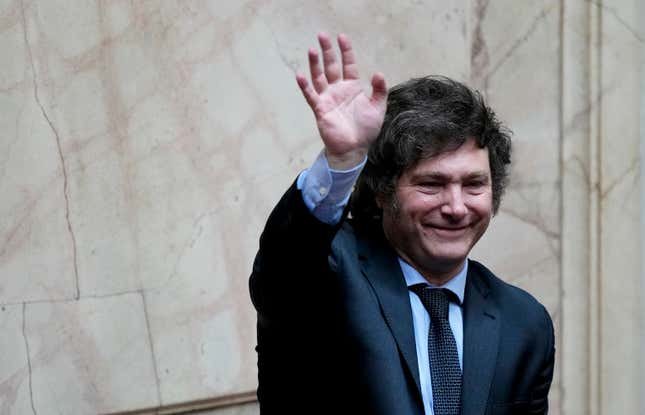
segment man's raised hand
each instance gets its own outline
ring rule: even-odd
[[[303,74],[296,74],[297,82],[314,114],[321,137],[325,146],[326,155],[331,169],[348,169],[357,165],[363,160],[371,143],[379,133],[385,115],[387,91],[384,76],[380,73],[374,74],[371,79],[372,91],[371,97],[367,96],[361,85],[354,55],[349,38],[342,34],[338,34],[338,43],[341,53],[341,64],[337,59],[329,36],[321,32],[318,37],[323,56],[323,65],[321,65],[317,50],[313,48],[309,49],[308,56],[311,79],[311,85]]]

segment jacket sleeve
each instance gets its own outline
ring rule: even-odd
[[[333,331],[334,277],[327,264],[332,241],[339,227],[326,224],[315,218],[304,204],[301,193],[294,184],[287,191],[271,213],[260,239],[260,244],[249,281],[251,299],[257,311],[258,398],[262,415],[292,413],[302,413],[316,401],[315,408],[319,408],[323,413],[334,413],[320,409],[326,404],[319,401],[321,396],[336,396],[342,393],[339,380],[331,377],[333,365],[339,364],[333,357],[335,353],[329,343],[321,342],[320,333],[327,333],[329,338],[336,338]]]
[[[324,288],[321,279],[329,272],[328,261],[332,241],[341,224],[333,226],[321,222],[312,215],[303,201],[302,195],[294,183],[287,191],[275,207],[269,217],[260,238],[259,249],[254,262],[249,284],[251,299],[261,319],[274,319],[287,318],[299,304],[309,302],[304,298],[312,293],[308,290],[313,287]]]
[[[543,308],[546,321],[545,352],[542,368],[535,380],[531,395],[530,408],[529,414],[541,415],[548,413],[548,394],[553,379],[555,355],[555,348],[554,331],[552,321],[547,311]]]

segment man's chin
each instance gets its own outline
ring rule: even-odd
[[[428,256],[425,262],[426,266],[425,268],[433,274],[455,274],[461,270],[466,259],[468,253],[458,252],[460,253],[452,252],[436,252],[430,256]]]
[[[459,241],[455,241],[448,239],[434,239],[431,244],[426,244],[424,250],[427,256],[430,260],[439,262],[440,263],[461,263],[467,256],[470,250],[471,246],[468,242],[461,239]]]

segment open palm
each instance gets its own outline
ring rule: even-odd
[[[323,53],[324,71],[320,63],[317,51],[313,48],[309,50],[309,62],[312,86],[303,75],[297,75],[297,81],[309,105],[314,113],[319,131],[324,144],[326,153],[332,167],[341,168],[351,167],[362,160],[370,144],[377,136],[382,124],[385,112],[387,92],[384,77],[380,74],[375,74],[372,78],[372,97],[367,96],[361,84],[355,62],[354,56],[349,39],[343,35],[338,35],[338,43],[341,51],[342,67],[337,60],[329,38],[326,34],[319,34],[318,38]]]

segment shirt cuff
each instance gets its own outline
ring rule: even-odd
[[[303,171],[299,176],[296,183],[297,187],[301,191],[305,205],[314,216],[323,222],[334,226],[340,221],[343,211],[349,200],[354,185],[366,163],[367,157],[358,165],[348,170],[335,170],[330,168],[323,149],[309,169]]]

